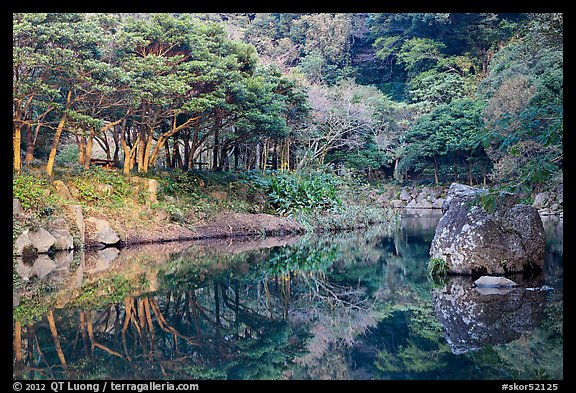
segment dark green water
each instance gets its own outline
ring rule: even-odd
[[[545,220],[548,242],[544,274],[538,277],[518,278],[527,287],[546,285],[554,289],[546,291],[513,290],[506,294],[482,295],[471,288],[471,280],[454,278],[443,287],[429,281],[426,274],[429,247],[439,215],[428,216],[403,216],[400,228],[391,233],[382,228],[319,237],[274,239],[243,243],[230,240],[198,244],[169,244],[123,249],[119,254],[112,249],[95,254],[66,254],[49,261],[15,261],[14,321],[15,332],[14,377],[28,379],[357,379],[465,379],[563,379],[562,220]]]

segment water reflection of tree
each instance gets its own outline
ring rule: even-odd
[[[491,349],[455,359],[445,341],[430,299],[430,286],[426,279],[427,243],[401,232],[389,237],[377,232],[370,236],[365,233],[342,234],[307,240],[290,247],[281,247],[234,255],[181,253],[158,272],[156,292],[138,296],[126,296],[123,301],[93,310],[88,307],[54,309],[45,314],[40,322],[30,325],[24,320],[14,323],[14,371],[16,376],[49,378],[210,379],[273,379],[288,378],[305,379],[364,378],[389,379],[462,375],[468,371],[472,379],[478,367],[485,367],[487,377],[498,377],[502,367],[521,368],[513,363],[530,343],[549,344],[549,330],[539,331],[534,340],[508,346],[518,356],[506,358],[504,351]],[[553,343],[550,353],[556,353],[561,337]],[[93,304],[107,304],[104,299]],[[549,319],[558,321],[552,312]]]
[[[207,378],[270,379],[283,378],[296,354],[303,351],[306,329],[295,328],[289,319],[300,312],[318,314],[322,310],[363,310],[365,306],[361,289],[331,283],[326,271],[338,255],[338,247],[279,249],[267,255],[266,262],[244,274],[234,274],[234,269],[221,269],[214,273],[197,268],[162,276],[160,287],[167,290],[146,296],[126,297],[122,303],[109,305],[97,311],[82,309],[51,309],[39,323],[22,326],[17,320],[14,327],[15,353],[15,375],[28,377],[41,376],[48,378],[98,378],[103,375],[114,378]],[[169,283],[182,283],[180,273],[190,281],[182,288]]]

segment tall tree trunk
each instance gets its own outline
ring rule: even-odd
[[[76,135],[76,139],[78,148],[78,164],[80,165],[84,165],[85,160],[86,148],[86,138],[82,135]]]
[[[138,163],[137,170],[139,172],[143,172],[144,159],[144,155],[146,144],[146,138],[145,125],[140,125],[138,133],[138,140],[137,142],[138,146],[137,159]]]
[[[21,129],[19,125],[14,125],[13,134],[13,168],[16,173],[19,174],[21,169],[21,154],[20,150],[21,138]]]
[[[130,130],[126,130],[127,117],[122,121],[122,126],[120,132],[120,140],[124,155],[124,159],[123,174],[128,176],[133,166],[133,160],[136,154],[137,144],[134,144],[131,148],[128,144],[126,137],[126,132],[128,132],[128,138],[129,136]]]
[[[191,154],[189,141],[190,139],[190,134],[189,130],[185,130],[187,131],[182,133],[182,137],[184,148],[184,156],[182,162],[182,167],[185,171],[189,169],[189,158]]]
[[[113,159],[115,168],[116,167],[118,167],[119,163],[119,156],[120,146],[118,138],[118,135],[114,129],[113,135],[114,145],[115,145],[114,150]]]
[[[88,137],[86,143],[86,148],[83,165],[85,170],[89,170],[90,169],[91,161],[92,150],[95,133],[94,129],[91,129]]]
[[[274,139],[273,149],[272,162],[272,168],[273,170],[277,170],[278,169],[278,165],[277,146],[277,139]]]
[[[180,152],[178,138],[178,133],[175,133],[173,136],[174,141],[173,152],[174,167],[182,168],[183,167],[183,163],[182,158]]]
[[[256,153],[255,151],[256,159],[256,165],[255,169],[258,170],[262,169],[261,168],[261,152],[260,141],[257,141],[256,144]]]
[[[214,134],[214,143],[212,159],[212,169],[217,171],[218,167],[218,161],[219,141],[219,132],[218,128],[216,128]]]
[[[238,170],[239,158],[239,147],[237,143],[235,143],[234,146],[233,150],[234,154],[234,171],[236,171]]]
[[[190,149],[190,153],[188,159],[188,168],[193,170],[194,168],[194,159],[196,155],[197,150],[199,146],[198,140],[199,128],[199,122],[196,122],[193,133],[192,141],[192,145]]]
[[[39,115],[36,119],[37,124],[34,130],[34,134],[32,136],[32,129],[31,124],[28,129],[29,130],[27,137],[26,150],[25,163],[28,164],[32,163],[34,156],[34,152],[38,134],[42,125],[42,121],[47,115],[47,114],[53,110],[53,106],[49,106],[46,111]]]
[[[166,142],[165,147],[165,157],[166,167],[174,167],[174,163],[172,160],[170,151],[170,147],[168,142]]]
[[[471,158],[469,158],[468,161],[468,181],[470,186],[474,185],[473,184],[472,173],[472,167]]]
[[[434,157],[434,174],[435,184],[437,187],[439,183],[438,168],[438,162],[436,157]]]
[[[28,127],[27,129],[26,140],[26,151],[25,158],[24,162],[27,164],[31,163],[33,161],[34,157],[35,144],[35,140],[32,127]],[[38,123],[37,128],[41,127]]]
[[[67,119],[67,112],[64,112],[59,122],[55,133],[51,150],[49,155],[47,164],[46,169],[47,174],[51,177],[53,176],[53,168],[57,151],[57,149],[61,135],[63,131],[64,126]],[[67,94],[66,105],[66,109],[69,109],[71,101],[72,90],[69,90]]]

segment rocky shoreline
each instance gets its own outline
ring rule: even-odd
[[[293,219],[266,214],[255,214],[224,212],[191,229],[181,224],[166,221],[159,225],[138,230],[123,228],[114,228],[105,217],[85,216],[82,206],[78,204],[63,205],[63,214],[50,220],[41,226],[37,224],[26,224],[25,214],[18,199],[13,199],[13,220],[20,223],[19,232],[13,244],[13,255],[17,256],[48,253],[58,251],[76,250],[114,246],[122,247],[128,245],[218,238],[275,236],[302,233],[306,230]],[[448,188],[443,186],[432,187],[424,186],[406,186],[394,195],[385,193],[374,199],[376,203],[398,209],[441,209],[445,201]],[[535,194],[532,206],[536,208],[541,216],[552,215],[563,215],[563,188],[561,183],[552,190]],[[149,198],[156,200],[156,188],[146,185],[152,191]],[[59,187],[64,190],[64,195],[68,194],[66,187]]]

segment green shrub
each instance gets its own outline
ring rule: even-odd
[[[443,282],[446,280],[448,273],[448,267],[446,261],[440,258],[430,258],[427,269],[428,277],[434,282]]]
[[[79,165],[79,150],[77,144],[70,144],[68,145],[64,145],[61,149],[56,156],[55,160],[57,165],[63,166],[77,164]]]
[[[52,210],[54,203],[54,198],[51,194],[50,189],[50,184],[48,179],[35,177],[34,175],[25,173],[13,177],[13,198],[18,199],[25,210],[31,209],[37,212],[42,209]]]
[[[336,180],[329,175],[320,173],[312,173],[310,174],[279,174],[269,180],[270,187],[269,196],[270,202],[277,214],[290,216],[297,212],[316,210],[324,210],[336,208],[342,203],[337,193]]]

